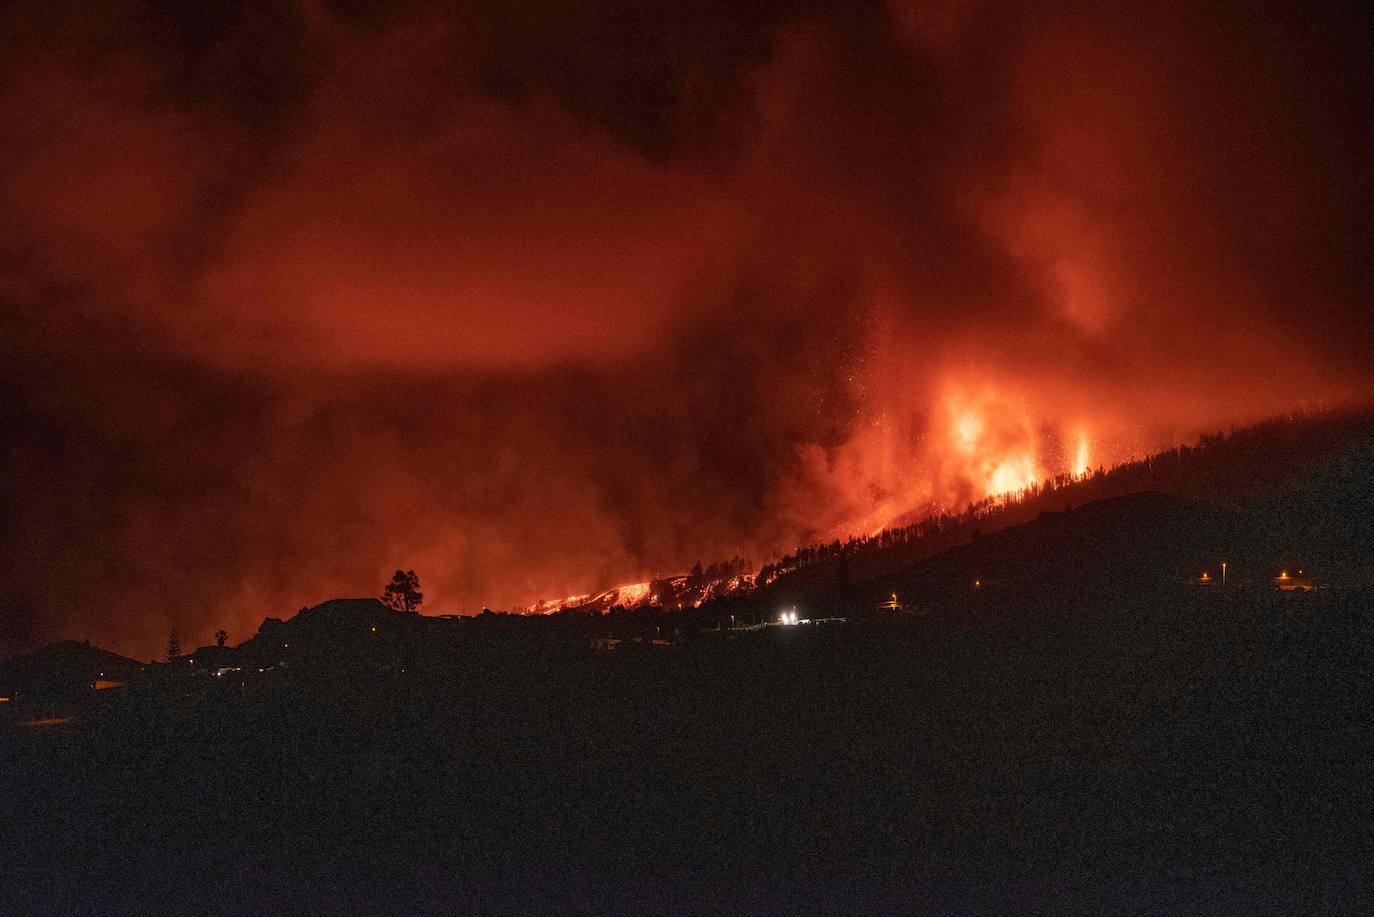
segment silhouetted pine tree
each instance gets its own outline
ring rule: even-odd
[[[385,587],[382,601],[389,607],[397,611],[406,612],[416,611],[424,599],[419,589],[420,585],[418,577],[413,570],[405,571],[397,570],[392,579]]]

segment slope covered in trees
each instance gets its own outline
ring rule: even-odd
[[[1234,506],[1273,495],[1300,482],[1304,474],[1334,458],[1374,442],[1374,412],[1365,408],[1287,415],[1223,434],[1203,436],[1196,445],[1183,445],[1105,469],[1099,468],[1080,476],[1058,475],[1019,491],[990,496],[957,512],[944,512],[875,534],[803,547],[760,570],[757,585],[782,587],[791,592],[820,589],[844,582],[858,582],[890,574],[913,563],[995,531],[1029,522],[1042,515],[1133,493],[1156,492],[1218,506]]]

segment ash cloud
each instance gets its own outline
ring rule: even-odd
[[[1273,410],[1368,393],[1374,330],[1370,308],[1369,28],[1356,9],[1219,11],[1206,4],[1158,4],[1146,14],[1097,5],[887,4],[664,4],[211,4],[9,4],[1,14],[0,267],[0,448],[0,651],[71,636],[151,657],[172,623],[197,641],[224,625],[237,640],[262,619],[335,594],[372,594],[396,566],[418,569],[434,606],[455,612],[506,606],[688,568],[697,558],[767,554],[1069,467],[1089,450],[1094,465]]]

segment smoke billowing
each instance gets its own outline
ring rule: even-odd
[[[1368,23],[1350,10],[1210,10],[1211,4],[1152,4],[1146,11],[1091,4],[719,4],[196,4],[9,3],[0,14],[0,436],[0,650],[67,635],[150,657],[173,622],[195,642],[222,626],[241,639],[262,619],[333,595],[374,594],[396,566],[418,570],[433,607],[467,612],[596,588],[739,553],[759,560],[812,538],[872,528],[927,503],[951,505],[1273,411],[1369,391],[1373,347]]]

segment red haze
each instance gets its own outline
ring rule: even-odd
[[[816,537],[871,529],[927,503],[953,505],[1054,472],[1112,461],[1271,411],[1368,392],[1374,329],[1371,317],[1368,27],[1354,10],[1217,11],[1202,3],[1153,4],[1146,13],[1071,4],[898,3],[856,11],[850,4],[559,4],[517,16],[503,3],[440,13],[423,4],[383,15],[360,3],[271,11],[224,3],[175,14],[132,2],[93,12],[83,4],[17,2],[0,12],[0,209],[0,307],[4,478],[0,485],[0,651],[72,635],[149,657],[173,622],[194,641],[224,626],[238,640],[260,620],[336,594],[374,594],[395,567],[418,569],[433,607],[460,612],[591,590],[739,553],[758,559]]]

